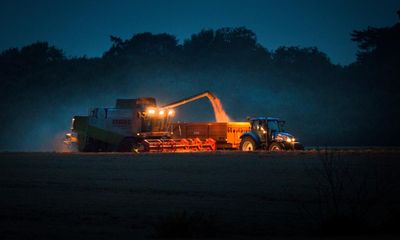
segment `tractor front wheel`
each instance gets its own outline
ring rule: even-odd
[[[241,151],[254,151],[256,149],[256,145],[254,140],[250,137],[245,137],[241,139],[240,147]]]
[[[284,149],[284,148],[283,144],[275,142],[273,143],[269,146],[269,150],[272,151],[283,151]]]

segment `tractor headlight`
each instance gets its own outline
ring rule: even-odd
[[[295,142],[296,139],[293,137],[288,136],[284,136],[283,139],[285,141],[289,143]]]

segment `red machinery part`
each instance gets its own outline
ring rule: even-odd
[[[216,151],[216,142],[213,138],[208,138],[203,141],[198,138],[192,139],[145,139],[143,142],[143,152],[193,152],[212,151]]]

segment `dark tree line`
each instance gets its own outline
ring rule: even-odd
[[[180,44],[174,35],[166,34],[139,33],[126,40],[111,35],[111,47],[99,58],[76,57],[68,58],[62,50],[41,41],[22,48],[14,48],[3,51],[0,55],[1,102],[0,107],[0,149],[46,149],[54,134],[68,128],[70,117],[75,114],[85,114],[89,106],[112,106],[114,99],[120,97],[154,96],[163,101],[171,101],[208,89],[220,96],[229,114],[236,120],[241,120],[250,115],[273,115],[287,119],[291,130],[309,145],[399,145],[400,99],[399,89],[400,73],[400,21],[391,26],[354,31],[351,36],[359,48],[356,62],[346,66],[333,64],[327,55],[314,47],[281,47],[272,51],[259,44],[255,33],[244,27],[235,28],[207,29],[193,35]],[[200,104],[183,108],[180,117],[186,120],[211,120],[212,112]]]

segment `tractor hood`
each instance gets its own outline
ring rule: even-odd
[[[273,139],[276,141],[287,141],[289,138],[291,142],[293,138],[294,140],[294,136],[286,132],[274,132],[273,135]]]

